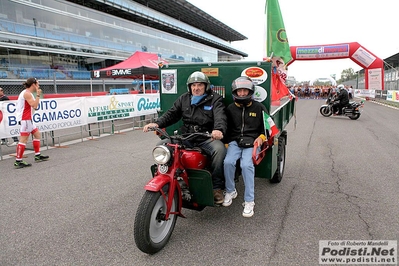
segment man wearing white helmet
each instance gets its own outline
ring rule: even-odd
[[[334,101],[333,106],[333,112],[337,115],[341,114],[341,111],[343,107],[349,104],[349,97],[348,92],[345,88],[344,85],[341,84],[337,86],[337,96]]]

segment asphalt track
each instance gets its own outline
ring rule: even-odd
[[[399,111],[388,107],[366,102],[362,115],[359,120],[354,121],[343,117],[322,117],[318,111],[323,100],[301,100],[297,102],[296,117],[287,125],[288,137],[286,164],[284,178],[280,184],[270,184],[268,180],[256,178],[255,215],[251,218],[242,218],[243,181],[238,184],[238,196],[230,207],[207,207],[201,212],[185,210],[186,219],[179,218],[169,243],[161,252],[151,256],[143,253],[136,248],[133,236],[133,227],[136,210],[144,192],[143,187],[150,178],[151,150],[158,140],[155,135],[137,130],[68,145],[64,148],[44,150],[43,154],[49,155],[51,159],[47,162],[35,163],[29,168],[13,169],[13,159],[0,160],[0,265],[232,265],[318,265],[319,240],[399,240],[399,160]],[[33,154],[28,154],[27,161],[33,162]]]

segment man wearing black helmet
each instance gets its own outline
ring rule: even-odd
[[[255,168],[252,159],[253,146],[257,143],[259,148],[267,139],[263,121],[263,112],[267,112],[266,107],[262,104],[253,100],[253,95],[255,91],[255,87],[251,79],[245,76],[235,79],[232,83],[232,94],[235,101],[226,108],[226,113],[228,120],[228,131],[226,138],[228,143],[227,154],[224,161],[224,168],[226,187],[226,191],[224,199],[223,206],[230,206],[233,199],[237,197],[237,193],[234,180],[237,160],[240,159],[240,165],[242,170],[242,174],[245,186],[244,197],[244,209],[242,213],[243,217],[251,217],[254,213],[254,184]]]
[[[206,139],[198,143],[191,143],[199,147],[211,157],[212,161],[211,166],[215,203],[219,204],[223,203],[224,176],[223,173],[223,162],[226,152],[226,148],[221,140],[226,132],[227,126],[227,119],[225,113],[225,108],[222,96],[212,91],[210,87],[210,82],[207,76],[203,72],[196,71],[190,75],[187,81],[187,86],[188,92],[183,94],[175,101],[173,105],[166,113],[159,117],[156,123],[150,123],[143,127],[143,131],[147,132],[150,127],[159,127],[163,128],[174,124],[181,120],[183,121],[183,125],[181,129],[181,133],[200,132],[207,132],[211,133],[212,137],[211,141]]]

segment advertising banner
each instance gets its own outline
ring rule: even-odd
[[[83,114],[82,108],[83,106],[83,98],[55,98],[53,99],[43,99],[41,100],[37,110],[36,109],[33,115],[33,121],[42,133],[43,132],[51,131],[60,129],[74,127],[86,124],[86,118]],[[20,127],[16,118],[16,105],[17,101],[8,101],[1,104],[2,120],[0,123],[0,136],[19,136],[19,131]]]
[[[390,91],[387,91],[387,100],[393,101],[395,102],[399,102],[399,91],[392,90],[388,90]]]
[[[144,94],[134,95],[131,94],[127,95],[116,95],[89,97],[63,98],[56,98],[42,99],[38,108],[33,115],[33,120],[35,124],[41,132],[45,132],[85,125],[90,123],[94,123],[112,120],[131,118],[143,115],[154,114],[160,109],[160,98],[159,94]],[[5,101],[0,103],[0,138],[5,138],[15,136],[19,136],[19,131],[20,127],[16,118],[16,105],[17,101]]]
[[[87,117],[87,122],[92,123],[101,122],[111,120],[127,118],[135,116],[135,110],[134,105],[135,95],[111,95],[113,96],[91,97],[86,97],[85,102],[85,114]]]
[[[157,113],[158,110],[160,110],[160,97],[159,93],[155,94],[141,94],[135,95],[135,110],[137,111],[137,115],[144,115],[153,114]]]
[[[356,89],[355,92],[355,97],[366,97],[375,98],[375,90],[361,89]]]

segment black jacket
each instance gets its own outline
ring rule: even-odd
[[[345,89],[341,89],[339,93],[334,101],[336,102],[339,101],[339,103],[343,106],[347,105],[348,103],[349,105],[349,98],[348,91]]]
[[[183,94],[176,100],[171,108],[157,120],[157,124],[161,128],[167,127],[176,123],[182,118],[183,126],[181,129],[182,133],[198,131],[199,132],[212,132],[212,130],[219,130],[224,134],[226,134],[227,126],[227,120],[225,112],[225,107],[222,96],[213,92],[200,101],[197,105],[191,105],[191,94],[187,92]]]
[[[8,101],[9,99],[6,95],[2,95],[4,96],[0,97],[0,101]]]
[[[265,135],[265,131],[262,111],[268,112],[264,105],[256,101],[252,101],[250,105],[244,106],[233,103],[228,106],[226,110],[226,113],[228,121],[228,130],[226,138],[227,143],[235,140],[237,141],[241,137],[251,137],[254,139],[258,138],[261,134]]]

